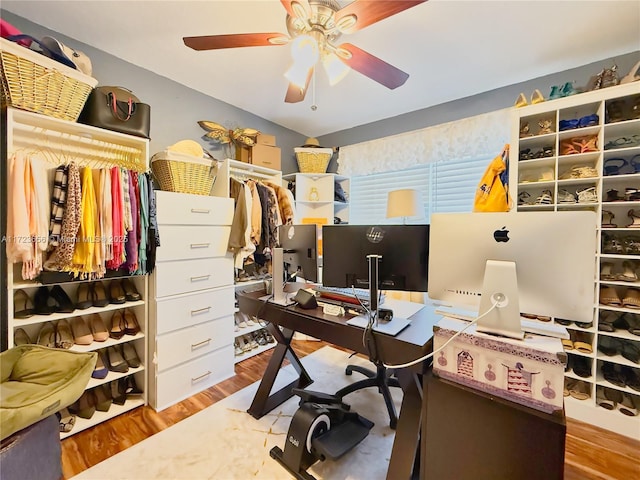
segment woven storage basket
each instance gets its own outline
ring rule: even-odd
[[[298,147],[294,149],[298,165],[299,171],[302,173],[325,173],[329,163],[333,154],[333,149],[329,148],[312,148]]]
[[[217,172],[217,161],[209,159],[201,158],[166,150],[154,155],[151,160],[151,165],[152,171],[161,189],[165,191],[202,195],[209,195],[216,178]]]
[[[30,111],[65,120],[72,121],[77,120],[91,91],[98,84],[97,80],[76,70],[8,40],[0,38],[0,74],[2,93],[1,99],[3,107],[8,106]]]

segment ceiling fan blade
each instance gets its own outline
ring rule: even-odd
[[[409,77],[409,75],[388,63],[349,43],[341,44],[337,49],[337,57],[344,63],[353,69],[390,89],[394,89],[404,84]],[[344,51],[348,52],[346,55]]]
[[[304,19],[309,17],[311,13],[311,9],[309,5],[308,0],[281,0],[281,2],[284,7],[289,15],[294,18],[300,18]]]
[[[309,85],[313,72],[314,67],[310,67],[307,73],[305,86],[306,87],[302,88],[295,84],[290,82],[286,93],[285,100],[286,103],[297,103],[303,101],[307,92]]]
[[[263,46],[282,45],[288,43],[288,36],[281,33],[253,33],[251,34],[233,34],[187,37],[183,37],[184,44],[192,49],[200,51],[205,50],[224,49],[229,48],[246,47]]]
[[[346,17],[351,15],[355,16],[355,24],[341,29],[343,33],[352,33],[391,16],[422,3],[424,3],[428,0],[414,0],[378,1],[356,0],[336,12],[336,24],[342,23],[346,26],[352,22],[345,23]]]

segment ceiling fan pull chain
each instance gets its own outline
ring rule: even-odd
[[[313,66],[312,87],[312,102],[311,109],[312,111],[316,111],[318,107],[316,103],[316,70],[318,70],[314,67]]]

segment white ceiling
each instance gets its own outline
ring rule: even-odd
[[[354,71],[336,86],[330,88],[322,70],[318,71],[315,94],[316,111],[312,111],[313,93],[309,91],[304,102],[293,104],[283,102],[288,82],[283,75],[291,61],[287,46],[256,47],[197,52],[183,45],[182,37],[233,33],[286,32],[284,9],[279,0],[189,1],[17,1],[3,0],[2,8],[44,26],[307,136],[319,136],[435,105],[631,52],[640,49],[640,1],[595,1],[475,1],[431,0],[342,38],[410,74],[406,84],[392,91]],[[339,1],[342,6],[351,2]]]

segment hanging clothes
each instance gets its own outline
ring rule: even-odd
[[[122,178],[119,167],[111,167],[111,174],[112,210],[113,253],[111,261],[107,263],[107,268],[114,270],[119,269],[124,260],[124,237],[126,233],[124,230],[124,214],[123,195]]]
[[[149,200],[148,183],[145,174],[141,173],[138,173],[139,203],[139,215],[140,221],[138,253],[138,268],[135,273],[138,274],[147,274],[147,246],[149,231]]]
[[[45,262],[44,268],[49,271],[66,271],[71,267],[77,235],[80,226],[82,211],[81,203],[82,199],[82,191],[79,167],[73,162],[69,164],[67,171],[67,184],[66,199],[61,228],[60,241],[48,258]]]
[[[125,181],[128,185],[129,205],[129,211],[131,224],[125,242],[125,254],[126,252],[125,267],[129,273],[133,273],[137,270],[138,256],[138,213],[138,201],[136,191],[137,175],[135,182],[131,171],[125,169]]]
[[[98,220],[97,205],[93,181],[92,171],[90,167],[84,167],[82,172],[81,181],[82,189],[81,212],[82,210],[81,220],[72,260],[72,264],[69,270],[74,276],[84,279],[92,279],[96,277],[90,274],[97,272],[97,266],[99,263],[99,248],[96,247],[95,238],[97,238]]]
[[[254,180],[248,180],[246,184],[251,194],[251,208],[250,229],[251,227],[250,239],[255,246],[259,245],[262,228],[262,208],[259,195],[257,189],[257,182]]]
[[[234,199],[235,208],[230,233],[228,245],[228,250],[234,253],[234,258],[240,250],[246,246],[246,237],[245,233],[248,226],[249,217],[246,203],[245,188],[244,183],[237,180],[231,176],[230,181],[230,197]]]
[[[156,250],[159,245],[160,247],[160,235],[158,227],[157,218],[156,197],[152,179],[149,174],[145,174],[147,180],[149,196],[149,228],[147,252],[147,272],[152,273],[155,268]]]
[[[281,220],[281,224],[293,224],[294,213],[294,209],[293,207],[294,203],[290,202],[290,198],[288,194],[287,195],[288,190],[280,185],[275,184],[271,182],[265,182],[267,186],[273,189],[275,193],[278,205],[278,210]]]
[[[62,221],[66,202],[66,198],[68,178],[68,167],[65,165],[61,165],[56,168],[54,176],[54,186],[51,198],[51,211],[49,231],[49,248],[55,247],[59,244],[62,227]]]

